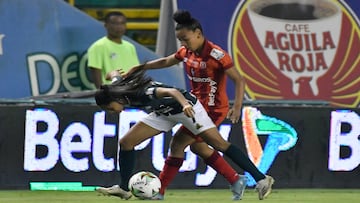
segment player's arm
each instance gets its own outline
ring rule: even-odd
[[[232,107],[229,111],[227,117],[229,119],[233,122],[231,123],[236,123],[239,121],[241,113],[241,109],[242,107],[245,88],[245,80],[243,76],[237,71],[235,67],[231,67],[225,71],[228,76],[235,84],[235,98],[234,103]]]
[[[174,88],[165,88],[159,87],[157,88],[155,93],[157,98],[170,97],[174,98],[175,99],[182,105],[183,109],[184,112],[186,116],[193,118],[195,113],[192,107],[192,105],[190,105],[188,101],[183,95],[181,92]]]
[[[164,57],[147,62],[141,67],[144,69],[158,69],[172,66],[179,63],[180,62],[179,60],[175,58],[175,54],[173,54],[166,57]]]
[[[176,60],[175,54],[173,54],[171,55],[153,60],[146,62],[146,63],[135,66],[128,71],[127,73],[121,75],[124,77],[126,77],[134,72],[139,69],[155,69],[166,68],[174,65],[179,63],[180,62],[177,58]]]
[[[115,79],[113,78],[115,78],[119,79],[123,76],[121,75],[125,73],[120,69],[121,70],[114,70],[110,72],[107,73],[105,77],[105,79],[111,81]]]

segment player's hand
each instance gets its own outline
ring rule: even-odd
[[[111,81],[114,77],[119,76],[121,76],[121,74],[119,70],[113,70],[115,71],[110,71],[112,72],[107,73],[105,79]]]
[[[241,113],[241,109],[237,110],[235,108],[231,108],[228,113],[227,115],[227,119],[230,119],[233,124],[236,123],[238,123],[240,118]]]
[[[194,110],[192,106],[193,105],[188,104],[184,106],[183,109],[184,114],[188,117],[193,118],[194,118],[195,111]]]
[[[123,78],[127,78],[127,77],[135,72],[141,68],[143,66],[138,65],[140,66],[136,66],[132,68],[127,72],[125,74],[124,70],[121,74],[121,75]]]

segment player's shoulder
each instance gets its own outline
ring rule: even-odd
[[[218,60],[218,61],[222,59],[223,58],[229,54],[219,46],[209,41],[208,40],[209,51],[210,49],[209,55],[216,60]]]
[[[224,58],[225,54],[225,52],[220,49],[214,48],[212,48],[210,52],[210,56],[216,60],[222,60],[220,59]]]

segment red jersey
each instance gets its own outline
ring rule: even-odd
[[[184,62],[186,73],[190,81],[191,91],[200,101],[204,106],[208,112],[211,118],[215,121],[220,116],[222,117],[221,122],[225,117],[229,107],[228,97],[226,91],[226,82],[227,78],[225,72],[226,69],[233,67],[233,62],[229,54],[218,46],[207,40],[205,40],[204,48],[200,54],[197,54],[183,47],[182,47],[176,52],[175,57],[179,60]]]

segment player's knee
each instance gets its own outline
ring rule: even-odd
[[[226,149],[230,146],[230,143],[224,140],[219,140],[209,143],[208,144],[212,146],[215,150],[223,152],[227,150]]]
[[[196,145],[195,147],[195,144],[191,144],[193,145],[190,145],[190,149],[193,153],[198,154],[200,153],[199,149]]]
[[[124,137],[125,138],[120,139],[119,141],[119,145],[122,150],[130,150],[134,148],[135,147],[133,143],[132,144],[131,140],[128,139]]]
[[[210,154],[212,154],[214,150],[208,146],[208,145],[204,143],[198,144],[199,143],[195,143],[191,145],[190,146],[190,150],[194,153],[198,155],[203,158],[207,158],[208,157],[212,155]]]
[[[218,142],[214,145],[216,146],[213,146],[215,150],[216,149],[218,151],[219,151],[223,152],[227,150],[230,145],[230,143],[226,141],[222,141],[224,142]]]

